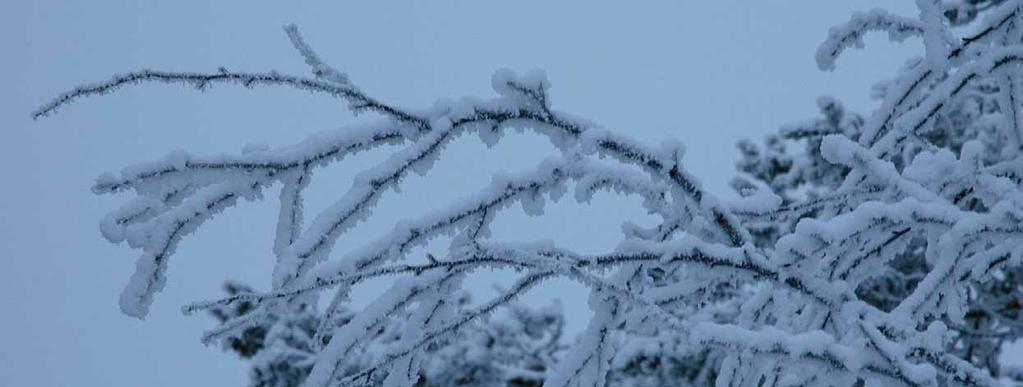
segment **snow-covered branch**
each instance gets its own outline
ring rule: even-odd
[[[593,316],[571,352],[540,371],[517,369],[514,374],[556,386],[606,385],[613,377],[623,338],[638,334],[671,338],[705,356],[700,367],[714,367],[718,385],[995,385],[993,366],[977,363],[974,351],[957,352],[957,342],[974,349],[982,332],[1005,338],[1023,331],[993,305],[971,310],[974,299],[1006,300],[985,286],[1015,273],[1023,255],[1023,205],[1018,74],[1021,68],[1021,1],[1003,1],[982,10],[985,17],[976,34],[960,39],[944,2],[920,0],[920,18],[899,17],[880,10],[858,15],[833,31],[817,55],[821,68],[831,68],[840,52],[858,43],[867,31],[883,30],[896,39],[920,35],[927,47],[925,60],[915,60],[886,85],[880,108],[867,120],[845,111],[837,101],[823,97],[819,102],[824,117],[785,127],[765,154],[744,143],[742,169],[750,179],[742,185],[744,199],[728,203],[712,196],[684,169],[680,144],[649,146],[551,108],[548,81],[540,71],[522,75],[498,70],[491,81],[496,97],[443,102],[428,109],[402,109],[376,99],[357,88],[346,74],[325,63],[292,25],[285,31],[315,77],[221,71],[209,74],[140,71],[64,93],[32,115],[40,118],[79,98],[111,92],[124,85],[157,82],[183,84],[203,89],[216,83],[287,86],[342,98],[352,111],[377,113],[383,120],[314,137],[293,146],[210,158],[179,153],[99,178],[93,189],[98,195],[132,190],[138,195],[101,221],[104,237],[142,251],[120,304],[124,313],[142,318],[162,285],[169,258],[188,234],[241,199],[262,200],[265,189],[280,184],[272,282],[265,291],[246,291],[184,307],[186,313],[245,307],[246,312],[228,316],[204,340],[238,340],[240,335],[300,311],[322,316],[305,327],[302,350],[288,355],[304,362],[305,386],[378,384],[411,386],[430,373],[428,356],[549,278],[571,279],[589,290]],[[524,174],[497,174],[485,189],[411,216],[377,239],[354,246],[335,247],[336,240],[370,216],[384,194],[399,187],[410,173],[426,176],[451,142],[472,133],[492,147],[512,127],[547,136],[559,153]],[[583,255],[548,243],[492,237],[489,225],[515,204],[530,216],[542,216],[547,200],[561,200],[569,188],[584,206],[598,190],[638,198],[659,223],[649,229],[625,221],[621,240],[614,251]],[[348,189],[306,224],[302,193],[320,167],[344,161],[347,155],[394,145],[385,161],[362,169]],[[446,298],[460,291],[463,280],[493,268],[515,273],[518,282],[478,306],[455,306]],[[362,310],[343,321],[354,286],[385,276],[394,284]],[[352,370],[350,359],[398,321],[404,333],[385,350]],[[415,248],[444,237],[451,242],[446,252],[420,254]],[[806,141],[807,155],[790,156],[781,141]],[[973,115],[965,114],[967,103],[990,106]],[[323,311],[314,300],[329,292],[331,300]]]

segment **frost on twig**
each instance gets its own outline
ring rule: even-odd
[[[307,387],[362,384],[413,385],[425,374],[429,354],[544,281],[564,277],[589,289],[594,316],[574,347],[540,378],[549,386],[607,385],[609,370],[631,356],[618,351],[629,347],[616,332],[645,332],[652,337],[671,337],[686,347],[721,351],[720,361],[711,362],[719,385],[995,385],[989,367],[972,363],[972,357],[949,350],[957,338],[949,332],[969,320],[968,307],[976,288],[1018,267],[1023,251],[1023,211],[1017,105],[1020,56],[1018,28],[1020,1],[1005,1],[985,19],[988,29],[952,44],[948,27],[935,18],[937,2],[920,1],[924,21],[875,12],[856,16],[822,45],[824,68],[868,30],[883,29],[897,37],[923,34],[929,45],[927,65],[917,62],[892,81],[879,110],[866,121],[845,113],[835,100],[819,101],[826,118],[786,128],[785,140],[812,140],[813,161],[797,160],[781,175],[749,162],[748,171],[767,184],[735,203],[725,203],[704,190],[681,163],[681,146],[649,146],[553,109],[548,98],[549,82],[540,71],[522,75],[500,70],[492,79],[494,98],[444,102],[425,110],[404,110],[375,99],[354,86],[347,75],[324,63],[291,25],[285,29],[315,78],[265,73],[184,73],[141,71],[65,93],[33,114],[39,118],[80,97],[106,93],[124,85],[151,82],[177,83],[203,88],[215,83],[298,87],[342,99],[352,111],[378,113],[384,120],[319,136],[290,147],[231,156],[208,157],[177,154],[99,178],[93,190],[99,194],[132,190],[138,196],[102,220],[103,236],[142,251],[121,301],[122,311],[137,318],[145,316],[177,245],[215,214],[231,209],[238,199],[261,200],[268,187],[281,185],[274,251],[276,258],[271,288],[188,305],[185,312],[221,310],[243,303],[251,310],[228,318],[204,340],[235,340],[248,329],[300,309],[323,315],[309,335]],[[376,240],[356,246],[335,247],[336,240],[370,216],[383,193],[400,186],[410,172],[428,176],[434,161],[454,139],[473,133],[490,146],[513,127],[546,136],[559,151],[527,173],[494,176],[488,188],[415,215]],[[597,190],[638,197],[659,223],[650,229],[627,223],[617,249],[599,254],[580,254],[548,243],[496,242],[488,226],[508,208],[517,204],[529,215],[542,215],[547,200],[560,200],[569,188],[584,205]],[[1005,88],[994,96],[1001,103],[994,132],[1015,138],[993,158],[977,140],[957,143],[954,154],[942,148],[944,120],[965,93],[975,92],[988,78]],[[386,145],[398,146],[384,161],[364,169],[332,205],[304,222],[303,189],[321,166],[344,161],[349,154]],[[862,291],[911,248],[923,256],[923,271],[909,291],[882,308]],[[453,307],[444,300],[484,269],[507,269],[517,274],[517,283],[473,307]],[[353,286],[379,277],[397,277],[388,290],[340,324]],[[394,322],[401,315],[405,335],[356,370],[345,362]],[[414,248],[441,237],[451,238],[449,250],[424,258],[413,255]],[[806,199],[787,192],[808,179],[825,188]],[[328,294],[331,302],[320,312],[314,300]]]

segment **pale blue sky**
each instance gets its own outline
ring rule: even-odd
[[[429,106],[438,97],[491,96],[489,74],[498,68],[547,70],[554,106],[651,143],[670,136],[686,143],[688,167],[714,192],[725,192],[736,156],[734,142],[741,137],[757,138],[785,123],[815,116],[815,97],[833,94],[861,113],[874,105],[868,98],[871,83],[891,74],[910,55],[920,52],[918,40],[894,45],[873,36],[866,51],[852,51],[833,73],[819,73],[813,60],[816,46],[831,25],[847,20],[849,13],[881,5],[909,15],[915,12],[912,2],[832,0],[594,2],[590,1],[421,1],[415,2],[123,0],[95,1],[9,0],[0,5],[0,124],[5,132],[0,145],[0,345],[0,386],[118,386],[245,385],[245,365],[215,348],[203,348],[197,337],[214,322],[209,317],[183,317],[177,309],[185,302],[217,296],[224,278],[242,279],[261,287],[269,283],[270,241],[275,213],[273,194],[264,203],[244,203],[212,221],[184,242],[170,264],[168,285],[145,322],[120,315],[116,299],[132,268],[137,252],[105,242],[98,233],[98,219],[129,197],[94,197],[88,189],[96,176],[182,148],[197,154],[238,152],[245,143],[291,144],[316,131],[335,129],[354,120],[339,102],[293,90],[217,87],[204,94],[178,87],[151,85],[79,102],[53,117],[33,123],[28,113],[54,95],[80,83],[106,79],[112,74],[143,68],[210,71],[222,66],[236,70],[276,70],[304,75],[307,71],[280,28],[294,21],[325,59],[348,72],[365,90],[385,100],[412,107]],[[524,168],[546,155],[543,143],[524,135],[487,154],[472,137],[458,143],[437,165],[437,175],[407,183],[413,198],[386,198],[380,217],[341,241],[340,247],[372,237],[429,200],[454,200],[489,180],[489,171]],[[566,204],[557,206],[543,220],[513,217],[494,226],[508,239],[554,238],[570,246],[596,250],[610,248],[621,219],[639,214],[634,203],[598,200],[596,209]],[[319,176],[310,189],[310,214],[339,195],[353,172],[380,156],[367,154]],[[585,300],[577,288],[556,282],[528,299],[543,304],[555,294],[564,300],[574,328],[582,324]],[[463,176],[467,164],[475,174]]]

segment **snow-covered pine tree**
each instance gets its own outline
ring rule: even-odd
[[[747,141],[740,142],[739,147],[743,157],[736,166],[745,175],[735,180],[734,185],[739,192],[748,192],[765,186],[790,206],[813,201],[838,188],[851,170],[826,162],[819,151],[821,140],[829,134],[839,133],[858,140],[866,120],[861,115],[848,113],[838,101],[824,97],[817,101],[823,117],[786,126],[776,134],[768,136],[759,147]],[[920,142],[907,148],[905,153],[893,159],[896,166],[906,166],[925,149],[933,150],[944,149],[960,158],[967,143],[981,144],[980,160],[982,167],[1015,162],[1012,148],[1018,141],[1015,121],[1016,98],[1018,82],[1008,83],[1006,77],[981,76],[962,85],[962,90],[947,100],[947,108],[934,112],[933,127],[920,135]],[[1020,312],[1020,304],[1023,300],[1023,271],[1018,267],[1007,267],[994,276],[971,284],[967,311],[961,323],[943,319],[955,336],[947,349],[995,374],[1000,374],[998,359],[1003,345],[1019,339],[1023,333],[1023,316]],[[932,268],[926,257],[927,240],[909,239],[907,247],[882,269],[885,273],[860,284],[856,293],[866,302],[883,310],[891,310],[907,297]],[[946,14],[954,24],[968,23],[1000,2],[963,2],[951,5]],[[750,229],[758,238],[757,244],[769,249],[780,237],[796,225],[794,219],[786,223],[778,222],[762,223]],[[984,206],[968,187],[951,198],[954,203],[973,209]],[[898,78],[875,86],[877,99],[884,100]],[[904,71],[911,71],[919,64],[914,59]],[[923,89],[933,88],[941,82],[930,81]],[[969,11],[956,18],[956,9]],[[1018,23],[1018,20],[1006,19],[1005,23]],[[812,209],[804,217],[814,217]],[[793,146],[803,151],[791,151]]]
[[[559,303],[536,309],[514,303],[507,309],[485,317],[450,339],[434,343],[427,349],[428,359],[421,370],[416,386],[427,387],[466,386],[510,386],[519,387],[542,386],[546,369],[556,363],[557,354],[565,349],[562,340],[564,318]],[[296,309],[268,317],[258,324],[247,328],[243,333],[224,342],[226,348],[251,361],[250,387],[299,387],[312,370],[318,346],[313,342],[317,328],[323,323],[313,307],[303,304]],[[400,343],[405,329],[403,322],[411,316],[405,314],[381,326],[364,345],[344,359],[340,367],[343,374],[355,373],[377,361]],[[209,310],[222,323],[243,317],[254,309],[252,302],[242,301]],[[348,309],[340,309],[331,325],[338,328],[352,321],[356,314]],[[251,287],[228,281],[224,290],[231,296],[253,293]],[[470,295],[462,291],[454,300],[460,311],[468,308]],[[367,384],[379,386],[387,375],[382,374]]]
[[[763,139],[760,146],[744,139],[738,145],[742,157],[736,165],[741,175],[732,182],[739,194],[749,194],[760,188],[767,188],[789,206],[818,198],[838,187],[849,172],[849,168],[826,161],[819,151],[822,138],[829,134],[842,134],[857,140],[866,120],[860,115],[848,112],[841,103],[831,97],[822,97],[817,101],[821,117],[787,125]],[[1023,321],[1019,305],[1023,300],[1023,275],[1018,267],[1004,270],[1002,276],[975,285],[964,325],[956,325],[946,321],[957,337],[949,343],[949,350],[993,373],[1023,381],[1023,370],[1000,370],[998,360],[1002,345],[1019,339]],[[953,99],[954,108],[941,112],[941,127],[924,135],[935,147],[946,148],[958,155],[966,141],[977,140],[984,142],[987,154],[998,155],[1004,140],[993,134],[1004,133],[1004,129],[988,127],[982,120],[1003,119],[1007,103],[997,101],[1000,88],[989,81],[966,85],[971,91]],[[714,385],[702,379],[681,377],[686,375],[713,374],[719,364],[714,362],[694,362],[691,351],[669,351],[671,339],[649,340],[641,335],[627,339],[626,348],[649,343],[646,350],[625,350],[617,355],[614,363],[625,365],[609,372],[616,385],[666,386],[679,384]],[[915,241],[884,268],[885,273],[867,281],[857,289],[858,296],[873,306],[889,310],[910,293],[915,285],[927,272],[923,241]],[[947,23],[955,26],[967,25],[1003,1],[966,1],[944,3]],[[781,228],[791,232],[798,217],[786,222],[746,223],[757,245],[769,249],[777,243]],[[878,99],[883,100],[889,81],[876,85]],[[710,360],[721,356],[718,351],[709,353]],[[730,322],[728,313],[718,315]],[[895,160],[903,166],[907,160]]]
[[[925,58],[911,63],[885,87],[880,107],[853,133],[826,133],[817,149],[823,161],[848,170],[840,181],[812,198],[786,200],[768,189],[748,189],[745,198],[727,204],[708,193],[684,169],[681,146],[671,142],[653,148],[551,108],[548,98],[549,82],[538,72],[520,76],[501,70],[492,78],[496,98],[441,102],[428,109],[404,109],[373,98],[355,86],[345,74],[323,63],[292,26],[287,29],[292,42],[313,70],[314,78],[268,73],[139,71],[65,93],[33,114],[39,118],[80,97],[106,93],[126,85],[158,81],[204,88],[214,83],[294,87],[343,99],[355,111],[383,115],[380,122],[316,137],[294,146],[233,156],[203,157],[180,153],[100,178],[94,188],[97,194],[133,190],[139,196],[103,219],[101,229],[108,239],[143,251],[121,298],[121,309],[130,316],[143,316],[164,282],[164,272],[178,242],[212,216],[233,206],[239,199],[258,200],[270,186],[281,186],[273,281],[268,290],[187,305],[186,314],[246,303],[250,309],[203,336],[204,342],[229,341],[275,318],[311,308],[318,294],[333,294],[310,338],[312,366],[304,386],[360,385],[381,380],[385,386],[414,386],[430,368],[429,353],[441,343],[458,340],[469,328],[547,279],[570,278],[591,290],[589,325],[544,379],[544,386],[604,386],[611,368],[651,348],[631,340],[638,333],[658,340],[677,339],[691,354],[703,349],[721,352],[723,359],[715,370],[717,386],[776,385],[998,385],[988,365],[955,347],[979,287],[1004,279],[1020,263],[1023,214],[1021,135],[1018,110],[1023,0],[992,3],[918,0],[919,17],[903,17],[880,10],[858,15],[834,29],[817,54],[821,69],[833,68],[839,55],[872,30],[886,31],[894,40],[919,35],[925,46]],[[453,139],[472,132],[491,145],[511,128],[530,130],[548,137],[560,153],[526,174],[495,176],[490,188],[401,223],[378,240],[356,248],[335,249],[334,240],[371,213],[377,200],[412,171],[427,175],[434,160]],[[515,237],[490,238],[489,224],[516,202],[530,215],[541,215],[546,199],[558,200],[570,186],[583,204],[599,189],[637,196],[660,223],[650,228],[626,222],[618,249],[601,254],[581,254],[544,242],[503,242]],[[335,204],[303,224],[302,190],[320,166],[341,161],[349,154],[387,144],[399,147],[387,161],[366,169]],[[959,103],[985,83],[997,85],[998,112],[985,112],[984,126],[998,147],[995,155],[983,138],[963,141],[959,149],[934,143]],[[863,291],[908,251],[925,258],[919,279],[889,307],[874,305]],[[451,299],[466,278],[491,268],[516,270],[519,280],[492,298],[462,310]],[[384,275],[397,278],[388,290],[340,325],[352,286]],[[401,337],[359,371],[345,370],[346,360],[360,353],[397,317],[403,318]],[[951,28],[949,7],[967,4],[978,12],[968,31]],[[435,238],[450,238],[450,248],[439,258],[416,253],[415,247]],[[778,230],[771,244],[760,243],[765,223]],[[983,325],[981,333],[1001,334],[1000,325]],[[734,318],[716,318],[733,304]]]
[[[736,165],[743,175],[733,181],[733,186],[741,193],[765,187],[791,205],[817,199],[837,188],[850,170],[827,163],[818,150],[822,138],[829,133],[842,133],[857,139],[865,119],[858,115],[846,113],[842,105],[833,99],[825,97],[817,101],[824,117],[784,127],[780,132],[766,137],[760,147],[748,141],[739,142],[739,148],[743,157]],[[1003,345],[1019,339],[1023,331],[1023,317],[1019,312],[1019,304],[1023,299],[1023,285],[1020,268],[1005,268],[1000,276],[973,284],[964,325],[944,321],[957,336],[948,349],[997,374],[999,370],[998,356]],[[941,127],[924,135],[930,144],[958,155],[967,141],[987,142],[985,154],[991,157],[998,154],[1005,143],[988,139],[985,133],[991,129],[985,121],[1002,116],[997,100],[998,88],[980,81],[973,91],[955,99],[952,108],[940,114]],[[915,239],[899,254],[881,269],[885,272],[861,284],[856,292],[864,301],[883,310],[891,310],[908,295],[931,268],[926,259],[926,240]],[[795,221],[786,223],[772,222],[750,227],[751,233],[757,236],[757,244],[768,250],[778,242],[778,237],[795,226]],[[812,211],[803,216],[813,217]]]

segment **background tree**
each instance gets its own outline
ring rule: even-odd
[[[768,136],[760,147],[743,141],[739,145],[743,158],[736,165],[745,176],[736,179],[733,184],[739,192],[749,192],[757,187],[767,187],[787,203],[808,202],[824,197],[839,187],[851,170],[826,162],[819,150],[822,139],[829,134],[841,134],[859,141],[866,120],[859,115],[847,113],[840,103],[826,96],[818,101],[822,118],[786,126],[776,135]],[[925,150],[943,149],[960,158],[966,146],[980,146],[977,156],[981,166],[1014,165],[1019,151],[1018,81],[1014,73],[1000,76],[979,76],[963,84],[960,90],[945,102],[945,107],[933,113],[933,126],[921,134],[915,143],[907,146],[904,153],[892,160],[898,166],[908,165]],[[949,344],[949,350],[970,361],[999,374],[999,355],[1003,345],[1019,339],[1021,334],[1020,304],[1023,300],[1023,283],[1019,280],[1023,274],[1018,267],[1003,269],[998,276],[971,284],[967,311],[962,322],[944,320],[957,338]],[[926,259],[927,240],[917,238],[910,240],[902,253],[881,269],[885,273],[861,284],[856,293],[865,301],[883,310],[891,310],[906,298],[933,267]],[[953,25],[969,22],[1001,2],[964,2],[948,5],[952,11],[946,13]],[[769,248],[778,242],[779,237],[795,227],[795,222],[770,222],[755,227],[759,245]],[[987,211],[982,200],[976,197],[973,187],[966,187],[951,197],[953,203],[975,210]],[[876,85],[877,98],[884,100],[900,78]],[[968,20],[955,17],[955,9],[969,9]],[[1016,29],[1020,20],[1009,17],[1000,21]],[[942,83],[940,79],[921,86],[924,90],[932,90]],[[1018,44],[1019,35],[1004,36],[1005,44]],[[904,71],[909,73],[921,65],[914,59]],[[803,152],[791,152],[791,146]],[[812,210],[804,217],[814,217]]]
[[[428,350],[428,359],[419,376],[416,386],[469,386],[482,385],[526,387],[542,385],[545,372],[556,361],[555,356],[565,348],[562,339],[564,320],[560,305],[554,304],[537,310],[516,304],[499,313],[485,317],[450,340],[434,343]],[[297,309],[269,317],[259,324],[246,328],[242,334],[224,341],[226,348],[251,361],[250,379],[252,387],[293,387],[301,385],[310,372],[315,361],[318,345],[313,342],[317,328],[323,323],[313,307],[301,304]],[[339,366],[347,374],[355,373],[374,363],[400,343],[406,328],[403,323],[410,316],[406,315],[391,320],[374,333],[372,338],[343,360],[344,364]],[[253,310],[254,304],[244,301],[209,311],[222,323],[243,317]],[[331,325],[339,327],[351,322],[356,313],[344,308],[337,313]],[[224,290],[231,296],[254,293],[252,289],[244,285],[228,282]],[[469,294],[463,292],[455,301],[463,311],[469,304]],[[377,386],[382,383],[385,374],[370,383]]]
[[[163,284],[167,261],[182,238],[216,213],[232,207],[238,199],[257,200],[270,185],[280,185],[280,210],[274,249],[277,260],[271,288],[185,306],[185,312],[222,309],[243,303],[249,307],[203,337],[207,342],[243,339],[248,329],[316,309],[318,326],[299,335],[268,329],[263,343],[279,347],[271,355],[287,354],[288,343],[309,343],[311,368],[303,385],[412,385],[430,380],[430,354],[445,343],[471,343],[471,327],[543,281],[555,277],[571,278],[591,290],[592,319],[573,347],[544,376],[544,385],[606,385],[611,368],[628,368],[638,354],[656,354],[641,336],[669,348],[673,339],[714,370],[696,378],[724,385],[995,385],[995,367],[974,355],[992,351],[962,339],[972,301],[997,301],[974,295],[994,293],[982,287],[1004,279],[1019,264],[1023,221],[1017,79],[1023,57],[1018,26],[1023,6],[1016,0],[989,6],[974,2],[978,32],[959,38],[948,24],[949,8],[936,1],[919,0],[920,17],[907,18],[880,11],[854,15],[850,22],[834,28],[817,55],[821,69],[832,68],[841,52],[872,30],[886,30],[893,39],[921,36],[926,57],[910,64],[882,90],[882,105],[858,129],[827,101],[822,104],[833,132],[810,135],[821,160],[839,171],[814,174],[816,161],[798,164],[800,179],[820,180],[820,193],[785,197],[748,185],[745,199],[726,204],[710,195],[684,170],[679,144],[647,146],[551,108],[544,75],[497,72],[492,81],[497,98],[441,102],[429,109],[411,110],[392,106],[360,91],[343,73],[323,63],[292,26],[287,29],[293,43],[311,67],[315,78],[221,70],[213,73],[136,72],[67,92],[34,114],[40,117],[79,97],[105,93],[125,85],[153,81],[180,83],[203,89],[214,83],[289,86],[342,98],[355,112],[374,112],[386,118],[378,123],[317,137],[296,146],[209,158],[178,154],[101,178],[93,189],[98,193],[134,190],[139,197],[111,213],[102,223],[105,237],[143,251],[121,300],[122,311],[141,318]],[[528,129],[548,137],[561,153],[526,174],[495,177],[490,188],[445,207],[412,216],[380,239],[356,248],[335,249],[335,239],[371,213],[377,200],[412,171],[425,174],[450,140],[471,131],[491,145],[509,128]],[[655,226],[626,223],[619,248],[603,254],[579,254],[545,242],[510,242],[490,236],[488,225],[514,202],[530,215],[541,215],[546,199],[559,200],[570,184],[583,204],[599,189],[638,196],[647,210],[661,220]],[[350,153],[389,145],[399,147],[389,159],[364,171],[346,194],[307,225],[303,223],[302,192],[317,167],[341,160]],[[956,150],[954,133],[957,103],[986,82],[999,82],[998,112],[988,114],[988,137],[966,138]],[[466,308],[451,300],[465,278],[494,267],[519,272],[518,281],[492,298]],[[906,256],[923,255],[919,278],[887,308],[873,299],[878,278]],[[387,291],[346,321],[351,286],[382,276],[398,277]],[[355,372],[345,367],[371,343],[383,340],[387,348]],[[426,241],[447,238],[451,247],[437,258],[420,248]],[[1003,319],[977,327],[977,332],[999,336]],[[317,296],[334,293],[320,312]],[[385,334],[400,322],[400,338]]]

